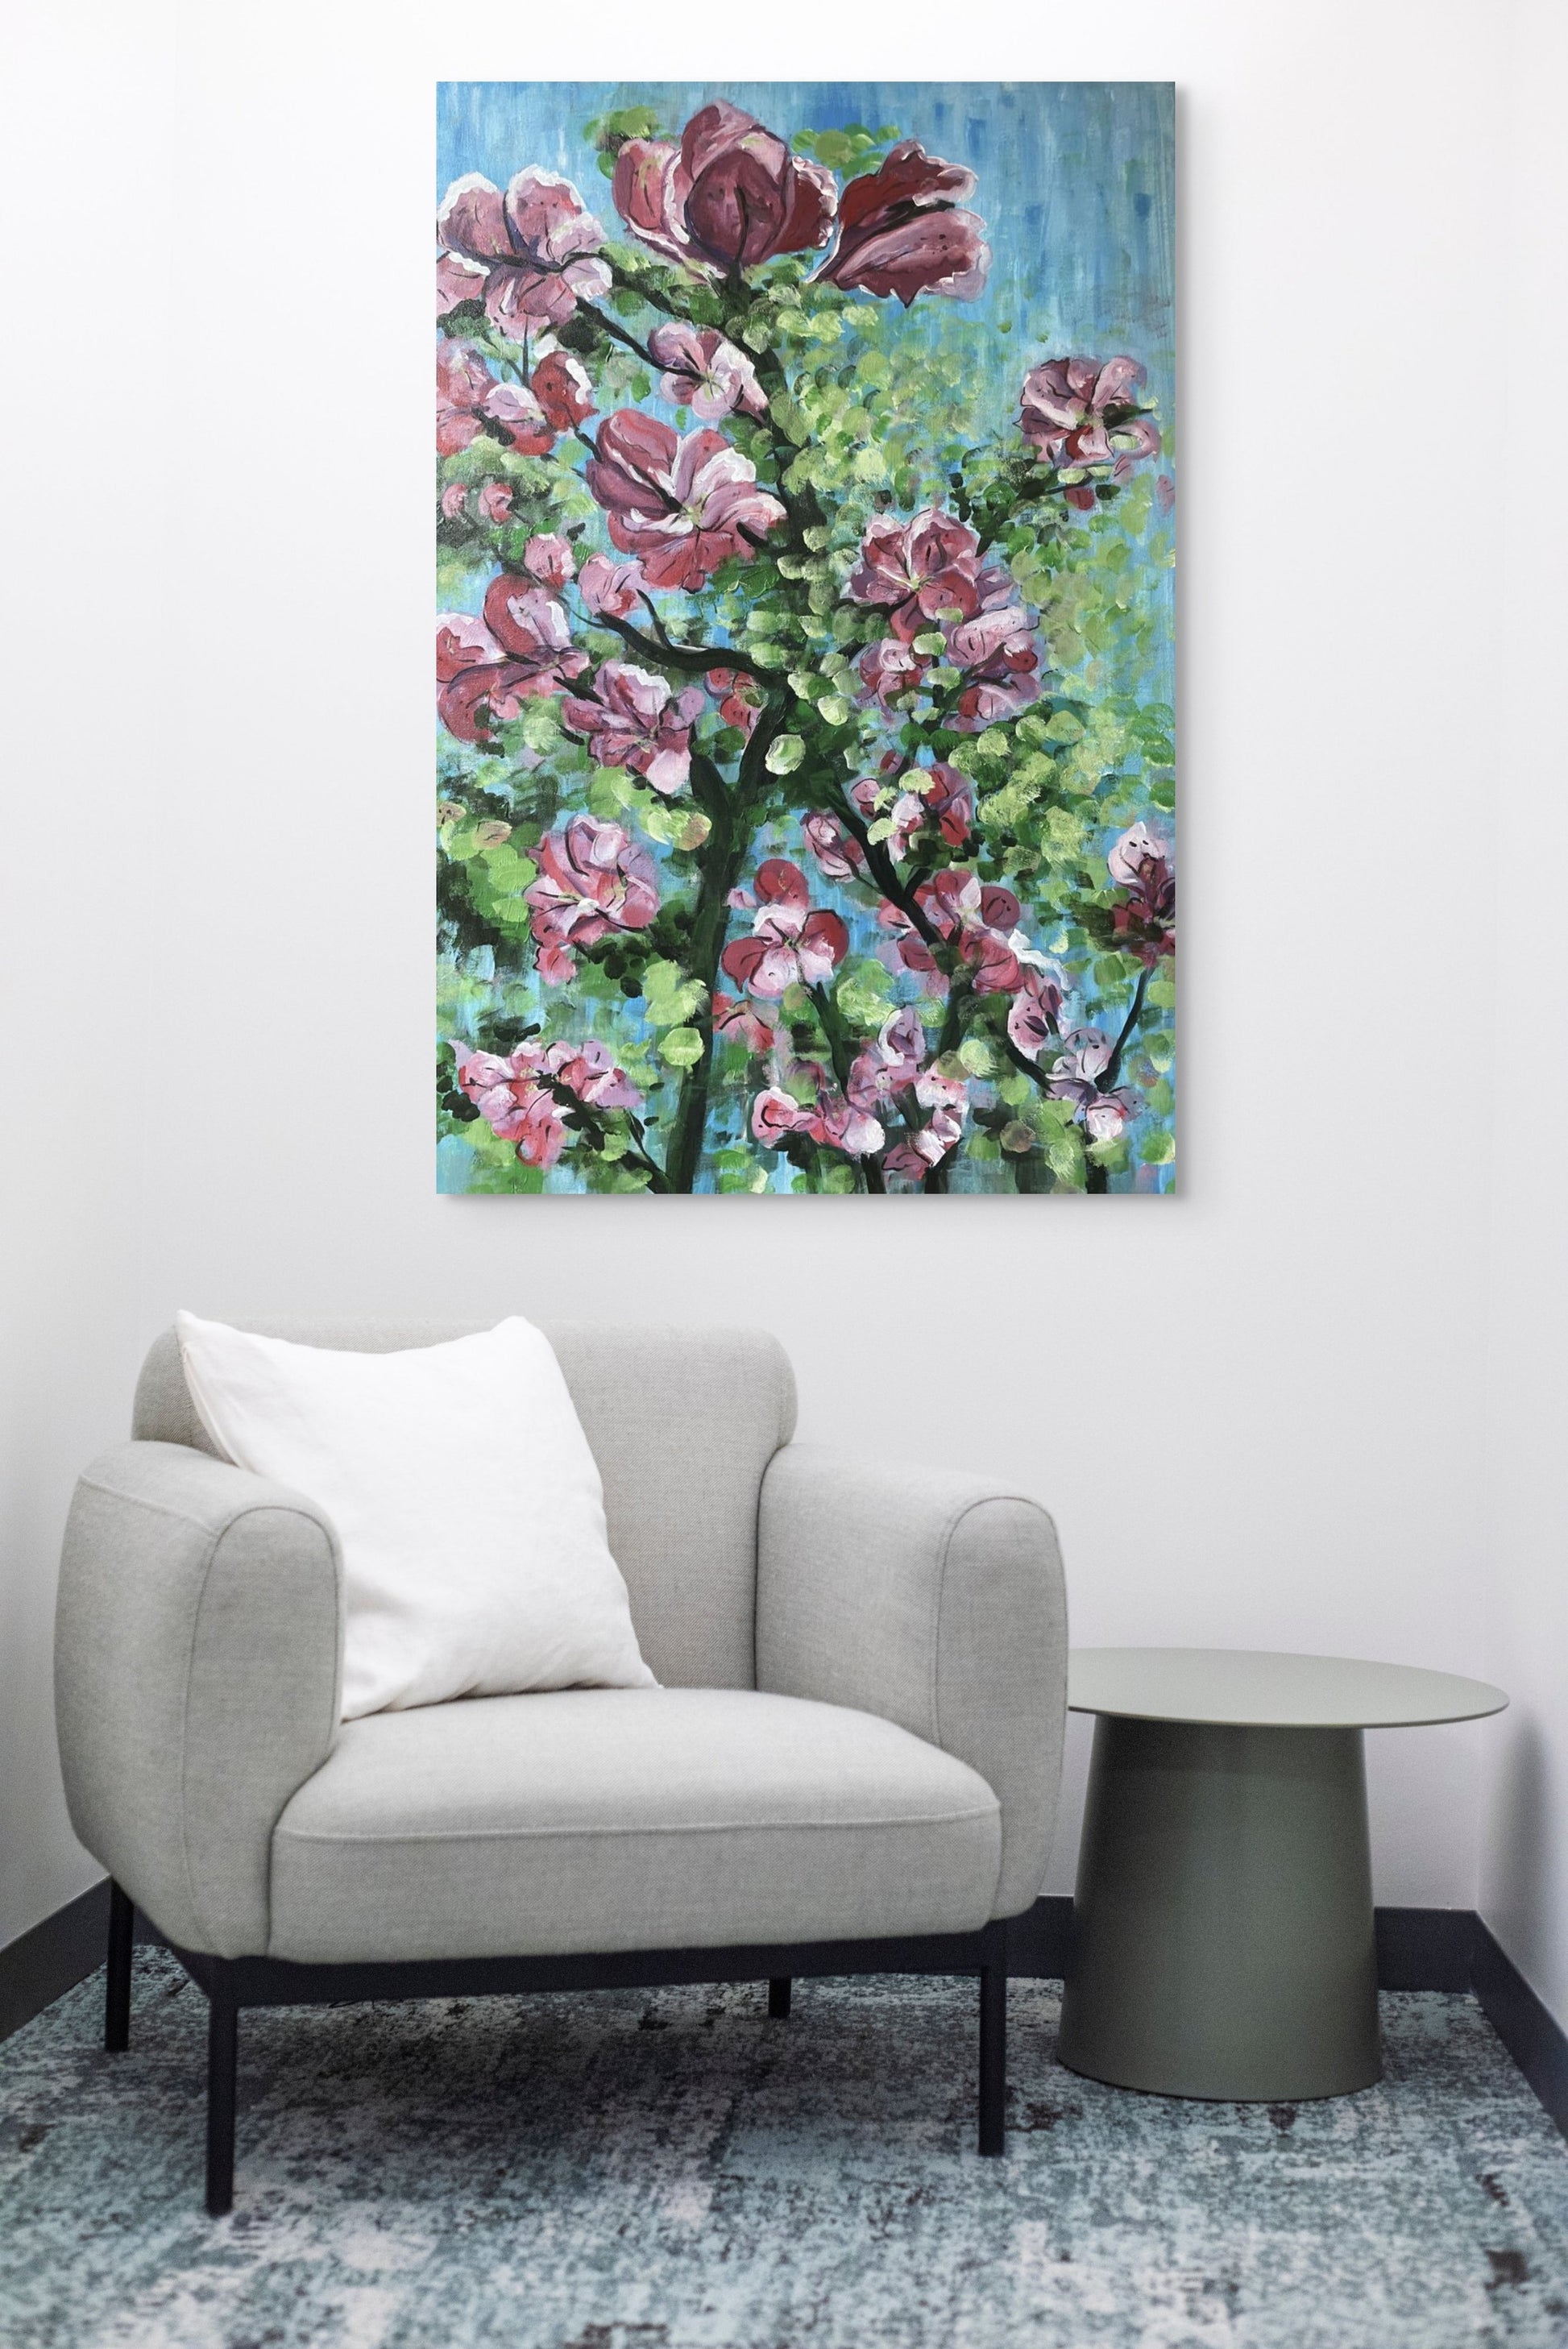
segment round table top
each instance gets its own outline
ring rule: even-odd
[[[1510,1702],[1501,1689],[1469,1678],[1412,1667],[1300,1654],[1172,1648],[1077,1649],[1069,1656],[1068,1704],[1073,1711],[1134,1718],[1243,1726],[1357,1727],[1420,1725],[1470,1719],[1497,1713]]]

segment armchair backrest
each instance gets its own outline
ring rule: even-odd
[[[603,1476],[610,1546],[628,1585],[633,1617],[645,1657],[660,1682],[673,1686],[754,1687],[758,1514],[762,1477],[775,1452],[791,1439],[797,1413],[789,1359],[776,1340],[760,1331],[545,1324]],[[153,1342],[138,1381],[132,1437],[214,1450],[191,1405],[175,1334],[170,1330]],[[442,1342],[487,1325],[476,1322],[340,1324],[311,1320],[252,1320],[243,1325],[262,1333],[345,1350],[379,1351]]]

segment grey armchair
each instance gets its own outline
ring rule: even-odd
[[[339,1722],[342,1578],[335,1530],[314,1503],[216,1458],[190,1402],[172,1332],[153,1344],[138,1385],[131,1441],[99,1457],[81,1478],[67,1526],[57,1627],[57,1691],[62,1764],[74,1830],[112,1877],[106,2044],[127,2045],[133,1909],[141,1909],[209,1998],[208,2209],[232,2207],[237,2013],[251,2005],[768,1978],[770,2014],[787,2015],[793,1976],[907,1970],[980,1978],[980,2151],[1002,2152],[1007,1920],[1033,1905],[1045,1870],[1057,1796],[1066,1688],[1066,1606],[1054,1527],[1039,1506],[972,1476],[880,1464],[792,1440],[796,1398],[788,1357],[764,1334],[555,1327],[549,1330],[603,1478],[609,1534],[657,1690],[582,1690],[463,1701]],[[255,1324],[305,1342],[377,1350],[438,1341],[473,1325],[348,1327]]]

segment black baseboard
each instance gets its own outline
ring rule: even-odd
[[[1418,1908],[1379,1908],[1375,1910],[1378,1987],[1384,1991],[1468,1991],[1471,1986],[1472,1951],[1478,1920],[1472,1910]]]
[[[1473,1930],[1472,1986],[1482,2009],[1547,2113],[1568,2137],[1568,2036],[1479,1917]]]
[[[108,1880],[107,1877],[0,1950],[0,2042],[104,1964],[108,1918]],[[139,1943],[160,1943],[163,1939],[139,1911],[136,1917],[135,1938]]]
[[[1497,2033],[1544,2108],[1568,2137],[1568,2036],[1473,1910],[1379,1907],[1375,1915],[1380,1990],[1463,1992],[1472,1988]],[[106,1878],[0,1951],[0,2040],[16,2031],[103,1963],[108,1934],[108,1889]],[[1007,1971],[1015,1979],[1061,1979],[1070,1946],[1072,1902],[1068,1896],[1045,1897],[1007,1926]],[[135,1937],[144,1942],[161,1939],[138,1912]]]
[[[16,2031],[103,1963],[108,1933],[108,1884],[106,1878],[82,1893],[0,1951],[0,2040]]]

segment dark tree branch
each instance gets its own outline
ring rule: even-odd
[[[714,667],[728,667],[753,675],[758,674],[752,662],[731,647],[677,644],[661,629],[661,641],[648,636],[625,621],[605,613],[594,616],[596,622],[618,634],[627,645],[658,664],[676,667],[686,673],[699,674]]]

